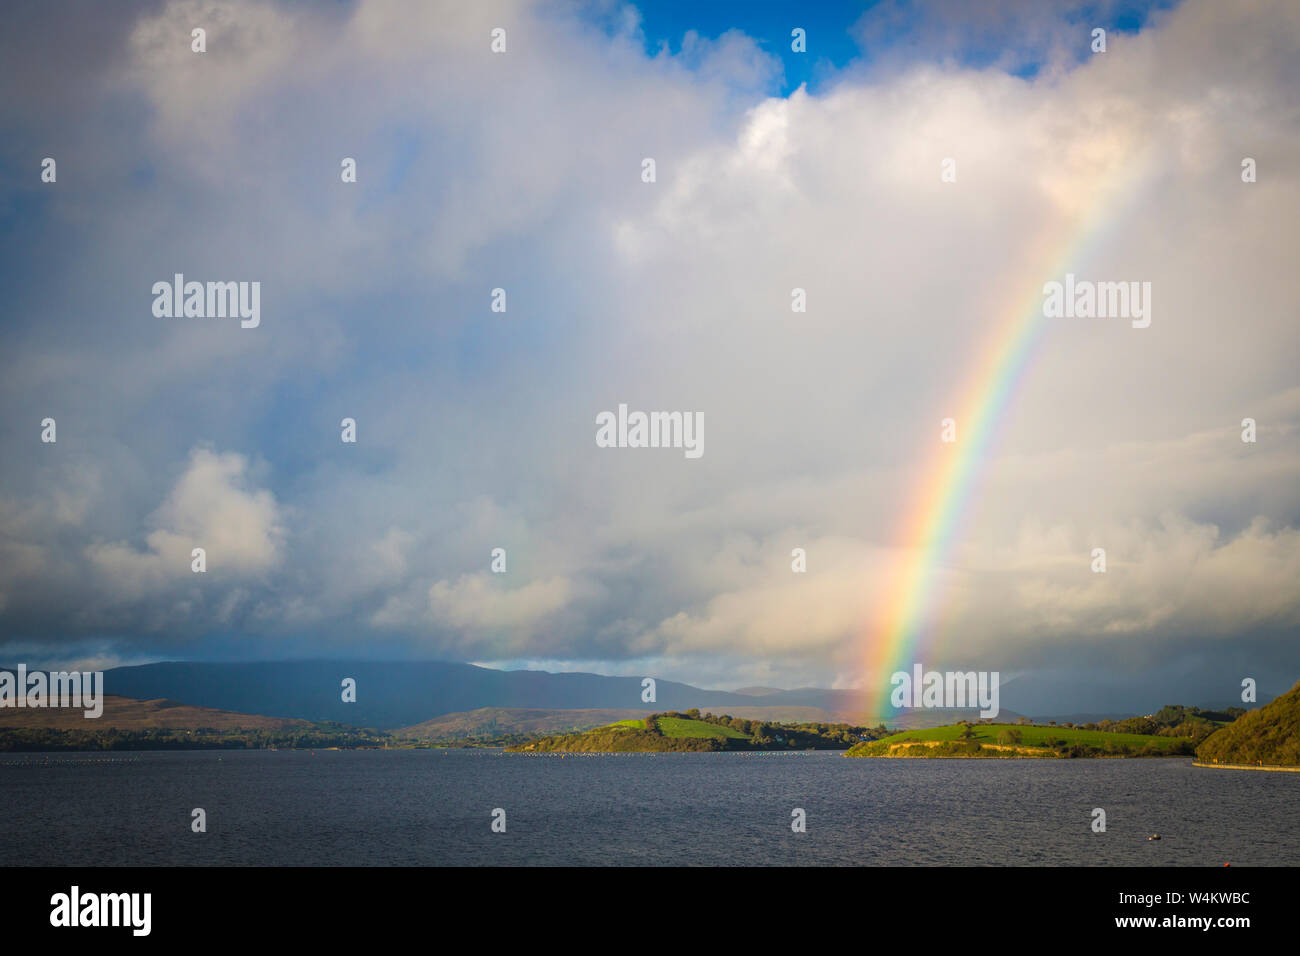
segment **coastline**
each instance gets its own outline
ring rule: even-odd
[[[1193,766],[1214,769],[1245,770],[1300,773],[1300,766],[1254,765],[1214,763],[1205,763],[1193,760]]]

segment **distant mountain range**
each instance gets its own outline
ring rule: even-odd
[[[901,728],[941,725],[978,716],[970,709],[918,710],[885,717],[863,713],[861,693],[847,690],[748,688],[738,692],[708,690],[669,680],[656,680],[656,701],[642,702],[642,678],[536,671],[503,671],[457,662],[280,661],[239,663],[165,662],[105,670],[104,693],[142,700],[166,699],[192,706],[254,715],[314,721],[335,721],[353,726],[387,730],[409,727],[439,718],[488,708],[559,711],[602,710],[638,713],[696,708],[762,720],[843,722],[874,725],[882,720]],[[356,681],[356,703],[342,701],[342,684],[346,677]],[[1002,710],[1000,720],[1015,721],[1021,715]]]
[[[105,672],[106,693],[139,698],[165,697],[202,707],[388,729],[410,726],[443,715],[490,707],[557,710],[596,709],[644,711],[701,707],[752,706],[769,699],[701,689],[671,681],[657,680],[655,703],[642,703],[641,678],[533,671],[505,671],[452,662],[297,661],[252,663],[160,663],[113,669]],[[356,703],[342,701],[342,683],[346,677],[356,681]]]

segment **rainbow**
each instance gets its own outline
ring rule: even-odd
[[[1092,251],[1103,244],[1154,170],[1152,164],[1130,157],[1091,194],[1099,197],[1084,213],[1067,217],[1055,236],[1044,236],[1029,244],[1030,249],[1055,251],[1030,255],[1013,274],[1032,277],[1013,284],[1014,296],[990,311],[1007,317],[987,339],[950,416],[956,420],[956,442],[938,442],[939,421],[935,421],[935,449],[895,538],[907,556],[897,562],[882,594],[886,596],[867,626],[866,711],[872,717],[889,713],[889,677],[898,670],[911,671],[913,663],[926,663],[915,655],[930,648],[933,610],[940,597],[939,578],[953,544],[957,539],[1006,410],[1014,397],[1051,322],[1043,318],[1043,283],[1085,266]]]

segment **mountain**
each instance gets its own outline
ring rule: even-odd
[[[1227,764],[1278,766],[1300,766],[1300,682],[1290,690],[1259,709],[1245,713],[1227,726],[1209,736],[1197,747],[1196,756],[1201,762]]]
[[[354,726],[387,729],[412,726],[446,714],[489,708],[564,710],[587,709],[631,710],[643,713],[660,710],[712,709],[720,713],[758,706],[817,707],[834,714],[838,707],[824,707],[827,695],[849,696],[848,691],[786,691],[762,697],[707,690],[668,680],[656,680],[656,701],[642,702],[641,678],[537,671],[502,671],[456,662],[285,661],[256,663],[168,662],[111,669],[105,672],[105,693],[144,699],[165,697],[197,706],[318,721],[336,721]],[[356,680],[356,703],[342,701],[342,682],[346,677]]]
[[[912,729],[978,717],[974,710],[913,710],[883,717],[863,713],[861,692],[810,688],[783,691],[751,687],[747,693],[710,690],[668,680],[656,680],[656,701],[642,702],[641,677],[613,677],[594,674],[496,670],[465,663],[434,661],[377,662],[324,660],[235,663],[201,662],[166,662],[110,669],[104,672],[104,693],[143,700],[164,698],[197,707],[311,721],[335,721],[356,727],[388,730],[420,724],[441,716],[492,708],[562,711],[590,709],[647,712],[699,710],[774,722],[813,721],[875,725],[883,720],[893,727]],[[342,701],[342,682],[347,677],[356,681],[356,702]],[[998,718],[1012,722],[1020,716],[1004,709]]]

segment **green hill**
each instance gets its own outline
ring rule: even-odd
[[[1291,689],[1259,709],[1248,712],[1232,723],[1208,737],[1196,750],[1198,760],[1205,763],[1292,767],[1300,765],[1300,682]]]
[[[1027,725],[993,724],[970,724],[911,730],[855,745],[844,755],[854,757],[955,757],[1022,758],[1161,756],[1191,756],[1192,741],[1181,737],[1114,732],[1091,729]]]
[[[643,719],[626,719],[581,733],[545,737],[508,747],[510,751],[586,752],[768,750],[844,749],[866,737],[874,738],[886,732],[883,727],[873,729],[842,724],[819,723],[777,724],[726,715],[716,715],[692,710],[685,713],[677,712],[653,714]]]
[[[442,715],[421,723],[395,730],[394,736],[419,740],[472,740],[541,733],[563,733],[585,731],[633,716],[637,711],[629,709],[551,709],[491,707]],[[641,719],[626,721],[642,727]]]
[[[696,719],[664,716],[657,719],[657,724],[664,736],[675,738],[715,738],[749,740],[749,735],[729,727],[711,723]]]

